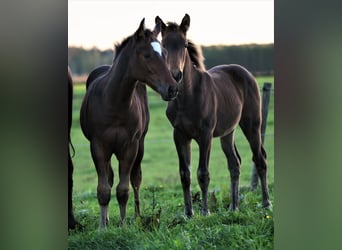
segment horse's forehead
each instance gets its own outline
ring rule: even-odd
[[[186,38],[180,34],[178,33],[172,32],[174,33],[170,33],[163,37],[163,44],[169,46],[171,46],[173,48],[178,48],[183,47],[183,45],[186,40]]]
[[[185,38],[185,34],[178,28],[172,27],[166,27],[165,32],[164,30],[164,35],[171,38],[176,39],[180,39]]]

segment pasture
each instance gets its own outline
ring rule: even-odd
[[[99,208],[96,196],[97,178],[95,168],[90,155],[89,143],[82,133],[79,123],[79,111],[86,86],[82,83],[74,85],[73,114],[73,122],[71,132],[71,138],[76,152],[73,158],[74,168],[74,185],[73,190],[74,212],[76,219],[86,228],[81,232],[70,232],[68,238],[69,249],[274,249],[274,224],[273,211],[261,209],[261,199],[260,184],[257,192],[251,192],[249,188],[252,165],[252,155],[247,141],[239,128],[235,134],[237,148],[242,159],[240,179],[240,211],[232,213],[228,211],[230,186],[230,178],[225,157],[218,138],[213,140],[209,166],[210,176],[209,190],[211,194],[209,200],[211,215],[206,217],[200,216],[200,203],[196,194],[200,189],[197,182],[196,172],[198,163],[198,147],[196,142],[192,141],[192,189],[195,214],[194,218],[188,220],[183,218],[183,195],[178,170],[178,160],[173,140],[173,130],[165,114],[167,103],[163,101],[159,95],[149,89],[150,125],[145,141],[145,152],[142,164],[142,182],[140,192],[142,219],[134,219],[133,195],[131,191],[127,207],[127,216],[125,228],[117,228],[119,220],[119,209],[115,194],[115,187],[118,182],[117,163],[114,155],[112,162],[114,173],[114,183],[110,205],[110,225],[106,231],[98,231],[99,219]],[[273,190],[274,182],[274,96],[272,92],[271,96],[264,145],[267,153],[268,169],[268,181],[271,200],[275,209]],[[274,76],[269,77],[257,77],[260,87],[265,82],[274,83]],[[155,218],[159,210],[161,212],[159,222]],[[146,220],[147,216],[152,216],[151,223]]]

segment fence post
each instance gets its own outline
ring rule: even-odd
[[[273,84],[265,82],[262,89],[262,117],[261,132],[261,136],[262,142],[264,145],[264,140],[266,131],[267,119],[269,103],[272,85]],[[254,190],[257,188],[259,178],[257,172],[254,162],[253,165],[251,180],[251,189]]]

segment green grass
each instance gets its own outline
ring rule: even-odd
[[[145,140],[145,152],[142,164],[143,179],[141,187],[141,209],[143,215],[155,214],[157,210],[161,209],[159,229],[146,230],[143,223],[134,220],[133,194],[131,194],[127,208],[127,223],[124,228],[118,228],[119,210],[115,195],[115,187],[112,191],[112,198],[110,204],[110,225],[106,231],[98,232],[99,210],[96,196],[97,176],[89,151],[89,143],[82,134],[79,123],[79,110],[85,90],[84,84],[77,84],[74,89],[73,122],[71,137],[76,153],[73,159],[74,165],[74,189],[73,196],[75,217],[85,226],[84,232],[70,232],[68,239],[69,249],[238,249],[272,249],[274,240],[273,212],[261,209],[261,195],[260,188],[255,192],[249,191],[252,161],[249,145],[239,128],[236,133],[236,144],[242,159],[240,182],[240,192],[241,196],[239,212],[230,213],[227,209],[229,202],[230,182],[226,159],[220,147],[219,139],[215,138],[212,146],[209,171],[211,179],[208,191],[215,193],[217,202],[211,202],[211,215],[206,217],[199,216],[200,203],[194,203],[195,217],[190,220],[184,220],[183,215],[183,196],[178,171],[178,160],[172,137],[172,128],[165,115],[166,103],[162,101],[159,95],[149,89],[149,100],[151,119],[148,133]],[[268,156],[268,179],[270,191],[270,197],[275,208],[273,196],[274,174],[274,98],[271,94],[265,141],[264,145]],[[198,145],[193,141],[192,146],[192,192],[196,194],[200,189],[197,182],[196,173],[198,162]],[[274,76],[256,78],[261,87],[264,82],[274,83]],[[114,170],[114,187],[118,183],[117,172],[117,163],[114,156],[112,162]]]

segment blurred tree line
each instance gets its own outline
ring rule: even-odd
[[[274,74],[274,45],[272,44],[263,45],[253,44],[248,45],[230,46],[214,46],[202,47],[204,58],[205,56],[205,64],[207,69],[217,65],[224,64],[239,64],[245,67],[255,75],[269,75]]]
[[[204,62],[207,69],[208,69],[216,65],[225,64],[239,64],[245,67],[255,75],[267,75],[274,74],[274,45],[272,44],[261,45],[257,44],[249,44],[247,45],[225,46],[224,45],[214,46],[202,46],[203,54],[205,58]],[[103,64],[112,64],[113,54],[114,51],[110,49],[102,51],[97,48],[87,49],[79,47],[68,47],[68,62],[74,75],[81,75],[88,74],[94,68]]]

